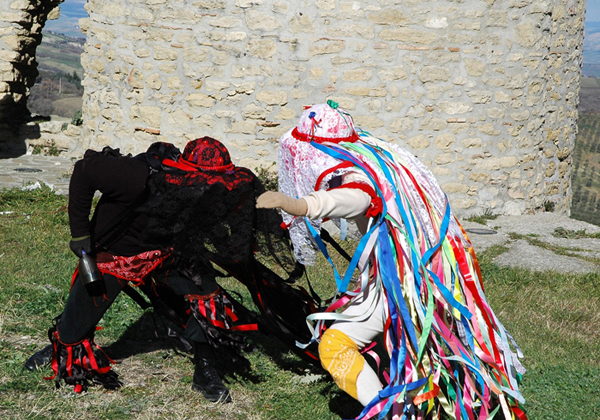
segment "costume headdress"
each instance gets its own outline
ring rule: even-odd
[[[279,190],[285,194],[297,198],[305,196],[318,189],[323,188],[327,189],[330,181],[334,178],[350,171],[345,167],[331,172],[320,181],[320,185],[315,185],[321,174],[326,171],[339,165],[340,161],[312,147],[311,142],[324,143],[356,142],[358,138],[351,116],[333,102],[329,101],[328,104],[320,104],[312,106],[304,111],[297,126],[285,133],[281,138],[279,144]],[[321,219],[312,221],[305,218],[295,218],[283,211],[283,220],[289,227],[290,236],[294,244],[294,252],[299,262],[311,265],[315,263],[315,249],[309,232],[306,223],[311,223],[314,228],[320,230]]]
[[[219,141],[210,137],[204,137],[189,142],[185,148],[181,159],[183,163],[188,164],[200,170],[209,171],[225,172],[234,168],[228,149]]]

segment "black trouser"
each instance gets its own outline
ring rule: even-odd
[[[103,274],[104,281],[106,286],[106,295],[98,297],[93,297],[88,294],[78,276],[75,281],[67,299],[64,309],[57,327],[60,340],[66,344],[75,344],[89,336],[94,330],[97,324],[121,291],[125,282],[110,274]],[[189,294],[196,295],[204,295],[214,292],[219,287],[214,279],[203,279],[202,287],[197,286],[193,281],[182,276],[175,270],[169,270],[155,276],[157,281],[167,286],[177,295],[182,297]],[[200,343],[207,343],[204,332],[194,317],[190,315],[187,321],[185,334],[188,339]]]

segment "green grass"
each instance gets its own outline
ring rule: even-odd
[[[597,239],[600,238],[600,232],[592,233],[587,233],[585,229],[581,230],[569,230],[561,227],[557,227],[553,233],[553,236],[560,238],[572,239],[591,238]]]
[[[466,219],[468,221],[477,223],[482,225],[486,225],[488,220],[492,220],[496,219],[499,215],[491,213],[491,210],[487,209],[486,209],[484,213],[480,215],[473,215]]]
[[[42,379],[52,372],[48,368],[32,373],[23,370],[22,364],[31,353],[47,343],[46,332],[53,317],[59,314],[68,293],[71,272],[77,262],[68,249],[67,199],[43,189],[25,192],[13,190],[0,193],[0,212],[13,212],[0,215],[0,234],[2,238],[0,253],[0,417],[10,419],[147,419],[151,418],[180,419],[330,419],[351,418],[360,412],[360,406],[338,389],[322,371],[303,362],[275,339],[257,333],[251,337],[258,350],[248,354],[249,370],[226,364],[220,366],[228,372],[225,376],[234,397],[234,403],[223,406],[209,403],[190,389],[193,368],[189,356],[177,348],[175,340],[166,338],[165,323],[148,311],[143,311],[126,296],[120,296],[101,322],[103,330],[97,332],[96,342],[120,361],[116,368],[126,385],[118,391],[111,392],[95,387],[80,395],[74,394],[69,386],[55,390],[52,382]],[[531,420],[586,419],[600,418],[600,310],[600,278],[599,274],[565,275],[554,273],[535,273],[519,269],[501,268],[493,264],[493,258],[506,250],[504,246],[496,246],[479,255],[487,297],[499,318],[513,335],[525,353],[524,365],[529,369],[521,383]],[[329,297],[334,289],[330,268],[321,260],[309,273],[312,283],[324,297]],[[234,280],[223,280],[225,288],[239,290],[246,303],[251,298]]]

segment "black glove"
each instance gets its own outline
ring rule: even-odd
[[[69,243],[70,248],[75,255],[80,258],[82,257],[82,249],[87,254],[91,253],[92,249],[90,236],[83,236],[85,237],[72,238]]]

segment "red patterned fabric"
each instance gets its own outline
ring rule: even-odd
[[[188,142],[181,157],[186,163],[201,170],[223,172],[234,169],[234,165],[232,164],[229,152],[223,144],[217,140],[210,137],[205,137]]]
[[[241,185],[246,184],[252,184],[255,178],[251,171],[245,168],[236,168],[231,171],[223,172],[207,172],[199,171],[180,173],[169,173],[165,175],[165,179],[168,183],[184,187],[189,186],[195,186],[202,185],[211,186],[217,184],[223,184],[229,191],[233,191]]]
[[[97,263],[98,267],[102,273],[107,273],[124,280],[132,282],[136,285],[141,284],[147,275],[165,261],[171,254],[167,252],[159,250],[148,251],[131,257],[118,256],[103,252],[98,254],[97,259]]]
[[[244,184],[251,184],[256,177],[248,169],[241,167],[235,167],[232,163],[228,149],[220,142],[210,137],[204,137],[189,142],[186,146],[182,155],[178,161],[167,160],[163,161],[165,165],[182,170],[182,173],[169,173],[165,175],[165,179],[168,183],[180,186],[211,186],[217,184],[223,184],[230,192]]]

